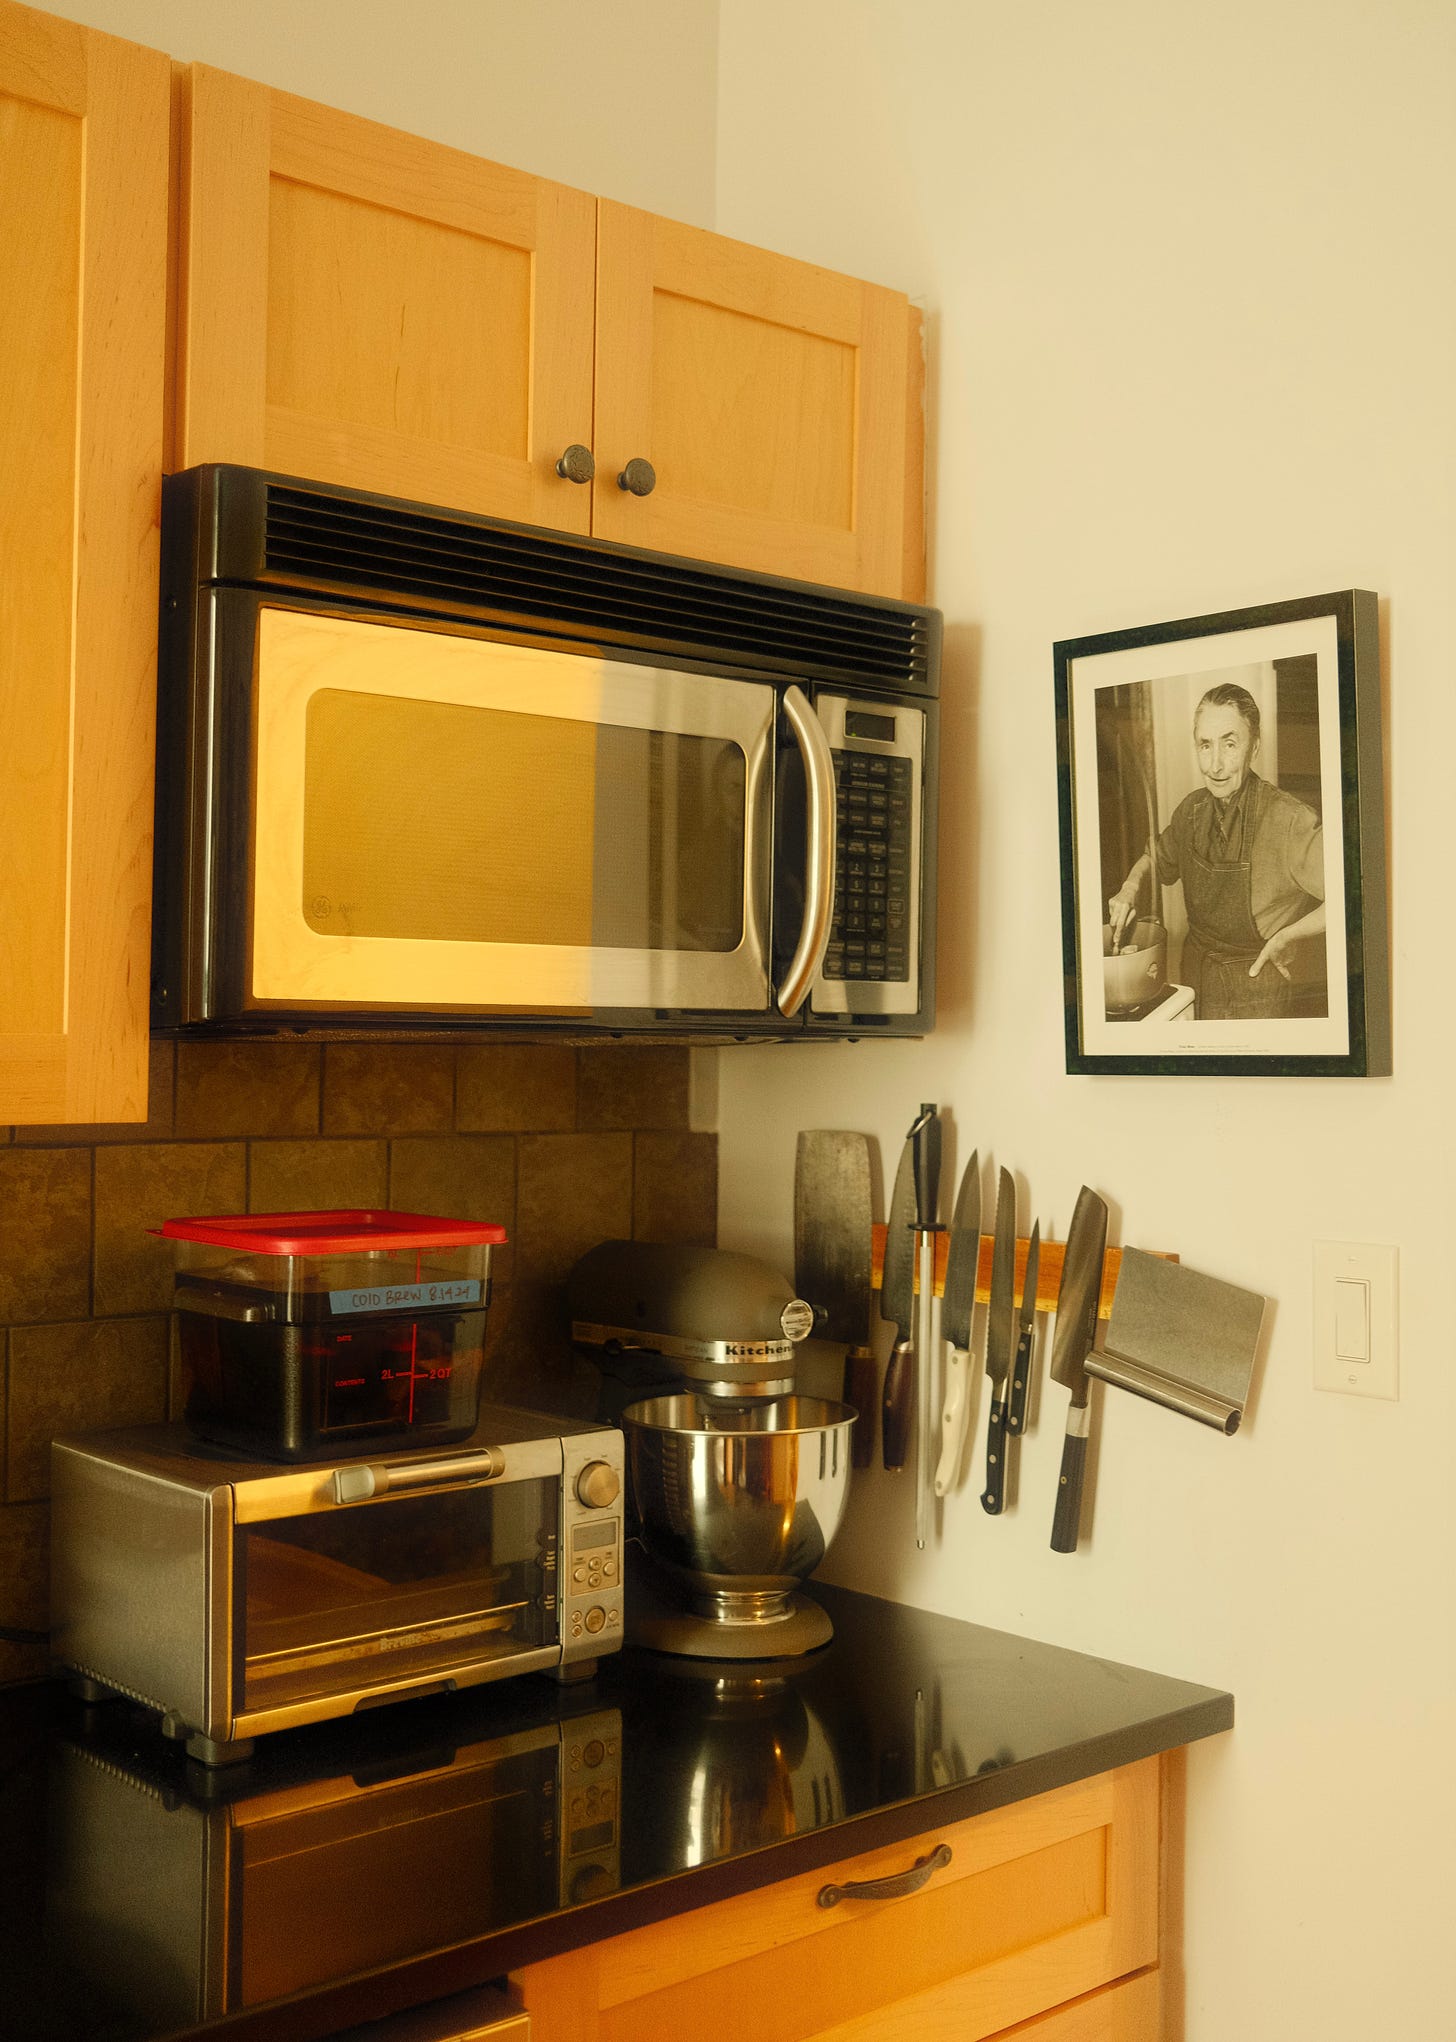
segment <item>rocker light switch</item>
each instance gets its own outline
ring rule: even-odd
[[[1393,1400],[1398,1398],[1397,1335],[1398,1250],[1393,1246],[1321,1242],[1314,1243],[1314,1387],[1349,1394]]]

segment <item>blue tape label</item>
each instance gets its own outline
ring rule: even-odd
[[[460,1306],[479,1303],[483,1291],[480,1279],[459,1279],[354,1289],[332,1290],[328,1294],[332,1315],[344,1315],[413,1308]]]

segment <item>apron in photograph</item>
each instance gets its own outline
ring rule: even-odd
[[[1291,1012],[1291,986],[1271,961],[1253,980],[1248,972],[1267,940],[1260,935],[1252,914],[1251,865],[1247,859],[1231,864],[1212,864],[1189,846],[1183,880],[1189,926],[1180,974],[1195,992],[1195,1019],[1285,1019]]]

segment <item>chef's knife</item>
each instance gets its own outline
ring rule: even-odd
[[[858,1413],[852,1436],[852,1458],[855,1468],[868,1467],[873,1454],[877,1421],[878,1375],[870,1344],[872,1217],[870,1155],[865,1135],[841,1130],[809,1130],[797,1135],[794,1218],[796,1290],[816,1309],[816,1333],[825,1340],[846,1345],[842,1398]]]
[[[1016,1238],[1015,1184],[1009,1169],[1000,1169],[987,1328],[985,1366],[991,1387],[986,1449],[986,1482],[980,1501],[988,1514],[1001,1514],[1004,1504],[1006,1422],[1015,1315],[1014,1267]]]
[[[922,1551],[928,1543],[932,1447],[931,1367],[935,1237],[941,1229],[937,1219],[941,1152],[941,1128],[936,1104],[923,1102],[908,1135],[913,1151],[916,1204],[915,1223],[919,1270],[918,1321],[915,1341],[916,1477],[916,1544]]]
[[[950,1343],[942,1417],[941,1451],[934,1484],[936,1497],[944,1497],[954,1483],[961,1458],[970,1411],[970,1347],[980,1245],[980,1175],[978,1154],[973,1154],[962,1175],[952,1219],[941,1312],[941,1337]]]
[[[1078,1196],[1064,1254],[1050,1372],[1053,1379],[1067,1386],[1071,1393],[1051,1542],[1053,1551],[1070,1552],[1077,1546],[1089,1420],[1086,1359],[1094,1344],[1101,1287],[1108,1215],[1104,1202],[1085,1185]]]
[[[1012,1370],[1012,1382],[1008,1403],[1006,1424],[1008,1433],[1019,1436],[1024,1430],[1033,1358],[1037,1290],[1039,1274],[1039,1222],[1033,1225],[1028,1247],[1019,1316],[1019,1337]]]
[[[907,1141],[896,1175],[888,1218],[881,1291],[881,1317],[897,1326],[896,1342],[886,1370],[883,1400],[882,1458],[887,1471],[903,1468],[908,1443],[913,1397],[914,1249],[915,1197],[913,1147]]]

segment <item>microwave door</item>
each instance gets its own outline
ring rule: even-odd
[[[774,691],[770,686],[504,642],[468,633],[258,601],[254,643],[249,946],[244,1004],[254,1010],[325,1007],[583,1014],[628,1008],[760,1012],[770,1005],[766,944]]]

